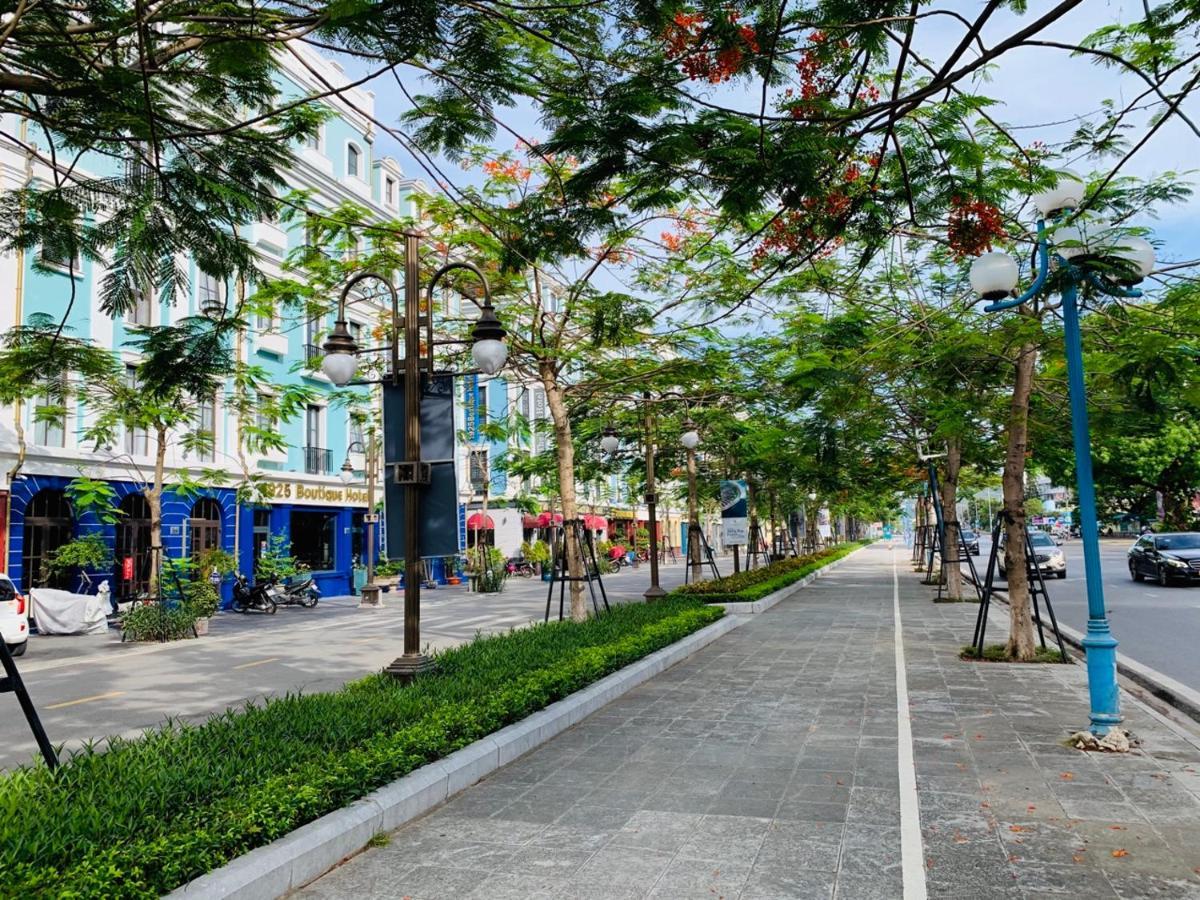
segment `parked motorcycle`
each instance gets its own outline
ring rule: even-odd
[[[535,573],[532,565],[528,560],[518,557],[508,559],[506,565],[507,572],[510,576],[513,575],[532,578]]]
[[[233,588],[232,609],[237,612],[244,613],[255,611],[271,614],[276,612],[278,604],[270,592],[268,583],[260,582],[251,586],[243,574],[237,573],[235,577]]]
[[[276,582],[272,582],[268,590],[278,605],[296,605],[306,608],[312,608],[316,606],[321,594],[312,577],[308,577],[281,585]]]

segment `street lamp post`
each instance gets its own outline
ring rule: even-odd
[[[420,653],[420,502],[422,490],[430,481],[430,464],[421,460],[421,427],[420,410],[422,369],[428,378],[434,373],[433,290],[442,277],[457,268],[472,272],[482,284],[483,304],[479,304],[480,316],[472,330],[472,358],[479,369],[490,376],[501,370],[507,358],[506,333],[495,316],[486,277],[478,267],[468,262],[450,262],[435,271],[426,289],[425,316],[421,313],[419,246],[423,235],[418,229],[405,229],[405,252],[403,317],[398,292],[387,276],[368,271],[359,273],[347,281],[339,299],[334,328],[323,345],[326,355],[321,368],[338,387],[349,384],[354,375],[360,350],[348,328],[345,309],[350,290],[363,281],[374,279],[385,284],[391,299],[390,383],[404,388],[403,461],[395,463],[395,482],[404,485],[404,653],[384,670],[405,682],[432,667],[432,660]],[[423,317],[426,328],[424,348],[420,335]],[[405,356],[400,357],[401,327]]]
[[[661,587],[659,577],[657,503],[655,472],[655,444],[654,421],[649,391],[644,393],[645,420],[646,491],[645,498],[648,513],[649,539],[650,585],[643,595],[648,602],[652,602],[665,596],[667,592]]]
[[[975,292],[989,302],[984,311],[995,312],[1017,307],[1037,297],[1045,288],[1052,269],[1046,218],[1059,220],[1054,225],[1055,250],[1053,256],[1061,298],[1072,427],[1088,605],[1087,634],[1082,642],[1086,654],[1092,732],[1102,735],[1122,721],[1116,675],[1116,639],[1112,636],[1104,601],[1080,329],[1078,288],[1081,284],[1115,297],[1139,297],[1141,292],[1131,288],[1153,270],[1154,248],[1142,238],[1123,236],[1118,244],[1108,237],[1098,241],[1079,228],[1063,224],[1063,213],[1078,206],[1083,196],[1083,185],[1076,177],[1062,177],[1056,187],[1033,197],[1038,210],[1037,243],[1038,272],[1028,290],[1012,298],[1020,277],[1015,261],[1006,254],[987,252],[976,259],[971,266],[970,281]],[[1118,259],[1121,271],[1094,266],[1103,255]]]
[[[359,608],[383,608],[381,589],[374,583],[375,565],[376,525],[378,518],[375,508],[376,470],[376,436],[374,430],[370,430],[365,449],[360,441],[355,441],[348,447],[346,460],[343,464],[340,477],[344,484],[348,485],[354,480],[354,472],[348,456],[357,447],[365,451],[366,463],[367,512],[365,516],[366,532],[366,582],[362,589]]]
[[[700,436],[694,423],[689,419],[683,423],[683,432],[679,440],[686,451],[686,465],[688,488],[688,512],[689,516],[688,557],[693,582],[699,581],[701,575],[703,563],[699,538],[700,532],[697,490],[697,471],[695,451],[700,443]]]

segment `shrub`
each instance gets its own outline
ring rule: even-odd
[[[723,611],[678,598],[658,604],[629,604],[583,623],[555,622],[478,640],[438,655],[438,671],[404,687],[385,675],[374,675],[332,693],[285,696],[216,715],[200,726],[178,721],[131,739],[112,738],[106,753],[91,745],[72,754],[54,775],[40,765],[18,769],[0,780],[0,860],[5,896],[152,897],[160,895],[424,765],[481,738],[718,619]]]
[[[761,568],[750,570],[708,581],[697,582],[679,587],[673,593],[679,595],[696,597],[708,603],[754,602],[801,579],[871,541],[859,541],[844,544],[812,554],[784,559]]]
[[[190,635],[197,617],[195,613],[184,605],[167,601],[135,605],[123,614],[121,621],[121,627],[126,640],[137,641],[167,641],[181,639]]]

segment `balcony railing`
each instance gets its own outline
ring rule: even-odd
[[[326,475],[332,473],[332,453],[331,449],[304,446],[305,473]]]
[[[319,363],[325,354],[323,350],[320,346],[312,344],[305,344],[304,348],[305,352],[305,359],[307,364]]]

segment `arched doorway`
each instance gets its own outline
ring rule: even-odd
[[[69,589],[71,577],[67,572],[50,578],[44,577],[43,568],[55,550],[72,540],[75,526],[73,512],[64,492],[60,490],[44,489],[35,494],[28,503],[25,511],[22,556],[23,583],[26,590],[35,587],[48,587],[62,589]]]
[[[115,597],[122,599],[132,598],[149,590],[152,563],[151,550],[151,514],[148,501],[140,492],[126,495],[120,505],[121,517],[116,529],[115,556]]]
[[[202,498],[194,504],[189,522],[189,552],[192,559],[196,560],[206,551],[212,549],[221,549],[221,523],[222,511],[219,503],[213,498]]]

